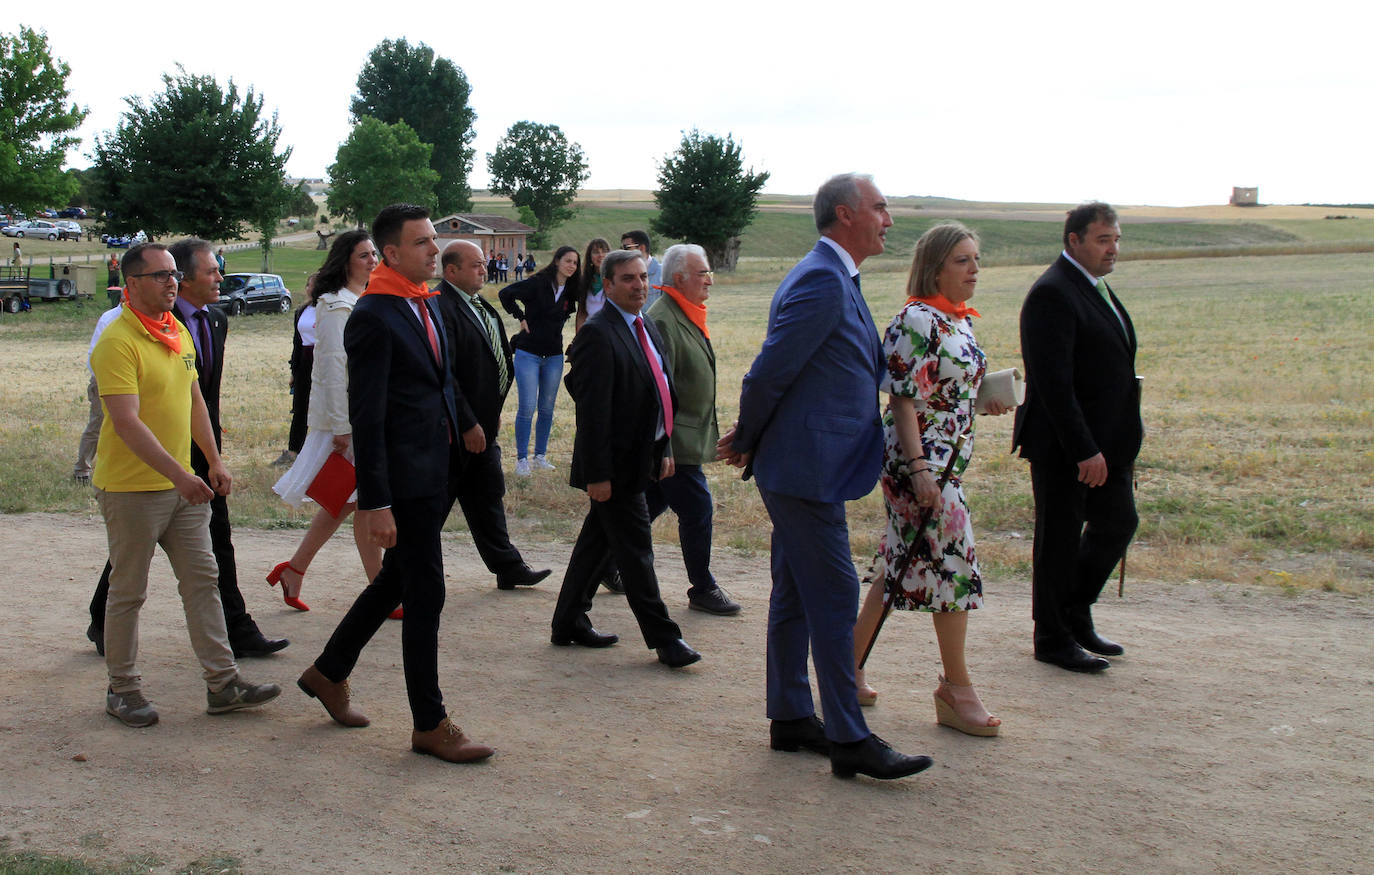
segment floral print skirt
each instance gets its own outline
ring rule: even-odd
[[[894,473],[885,466],[881,479],[888,522],[869,577],[873,584],[881,586],[888,575],[898,573],[909,551],[911,558],[897,586],[893,609],[939,612],[970,610],[983,606],[982,583],[977,563],[970,515],[959,478],[953,476],[944,487],[940,506],[918,534],[916,528],[923,510],[917,505],[909,476]]]

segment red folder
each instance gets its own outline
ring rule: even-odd
[[[338,518],[343,508],[356,488],[356,475],[354,465],[344,456],[336,451],[329,455],[305,494],[315,501],[333,517]]]

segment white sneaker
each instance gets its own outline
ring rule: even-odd
[[[531,469],[529,460],[525,458],[521,458],[517,460],[515,467],[515,475],[523,477],[527,477],[531,475]]]
[[[546,456],[542,455],[535,455],[533,458],[533,468],[540,470],[555,470],[555,466],[547,460]]]

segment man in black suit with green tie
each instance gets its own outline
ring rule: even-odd
[[[1104,278],[1113,271],[1122,235],[1116,212],[1106,203],[1092,202],[1071,210],[1064,225],[1064,253],[1032,286],[1021,311],[1020,334],[1027,381],[1026,401],[1017,411],[1012,445],[1030,462],[1036,517],[1033,551],[1034,658],[1072,671],[1097,672],[1111,665],[1105,656],[1122,655],[1124,647],[1097,634],[1090,611],[1114,566],[1122,558],[1138,523],[1132,488],[1133,465],[1143,440],[1139,388],[1135,372],[1136,335],[1129,315]]]
[[[467,240],[450,242],[441,258],[443,278],[435,290],[450,342],[452,368],[458,389],[457,408],[460,429],[475,423],[482,430],[485,446],[475,451],[462,442],[451,444],[450,493],[461,508],[476,547],[486,567],[495,575],[498,589],[506,590],[537,584],[551,573],[550,569],[532,570],[509,539],[503,500],[505,485],[498,439],[501,411],[513,380],[512,352],[503,323],[495,308],[479,294],[487,274],[481,248]]]

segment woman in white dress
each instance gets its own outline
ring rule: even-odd
[[[344,325],[380,258],[366,231],[354,230],[337,235],[312,289],[316,313],[316,340],[306,439],[293,465],[272,488],[293,507],[310,500],[305,495],[327,458],[336,451],[353,461],[349,416],[347,360],[343,344]],[[356,507],[356,491],[336,518],[320,507],[292,558],[277,565],[266,577],[271,585],[281,584],[285,603],[300,611],[310,610],[299,597],[305,574],[318,551]],[[368,581],[372,580],[381,568],[382,548],[360,539],[355,524],[355,540]]]

